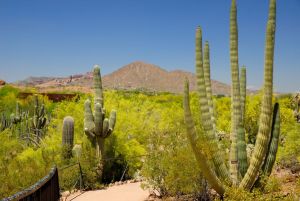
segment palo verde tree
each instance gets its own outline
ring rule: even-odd
[[[276,0],[270,0],[268,23],[267,24],[265,55],[264,80],[263,94],[259,124],[259,128],[253,153],[249,162],[247,158],[244,123],[246,88],[246,71],[244,67],[241,70],[241,77],[239,77],[238,50],[238,38],[236,12],[236,1],[232,0],[230,16],[230,55],[232,84],[231,109],[231,120],[232,124],[230,137],[231,143],[229,159],[229,169],[226,165],[223,154],[217,141],[211,93],[210,79],[209,52],[208,43],[206,43],[204,50],[204,59],[202,53],[202,32],[199,26],[196,31],[196,64],[197,90],[199,95],[200,115],[200,120],[202,129],[196,129],[194,121],[191,113],[189,99],[189,84],[186,79],[184,94],[184,113],[187,132],[187,136],[199,165],[202,170],[203,174],[212,187],[222,196],[225,192],[226,186],[236,186],[246,190],[251,190],[259,175],[261,168],[263,173],[268,176],[271,172],[275,159],[277,150],[280,127],[279,105],[276,103],[273,110],[272,98],[273,92],[273,65],[274,49],[276,14]]]

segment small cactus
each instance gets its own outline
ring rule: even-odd
[[[64,159],[70,159],[72,156],[72,151],[74,140],[74,119],[70,116],[68,116],[64,118],[63,123],[62,140],[63,151],[62,155]]]

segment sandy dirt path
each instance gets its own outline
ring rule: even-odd
[[[149,194],[148,190],[143,190],[140,186],[140,182],[136,182],[138,183],[130,183],[117,186],[113,186],[103,190],[89,191],[86,192],[72,200],[73,201],[143,201],[147,199],[149,195]]]

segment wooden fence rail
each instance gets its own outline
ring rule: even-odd
[[[48,175],[43,178],[29,188],[19,192],[7,198],[2,199],[1,201],[58,201],[60,197],[59,183],[58,178],[58,171],[56,167],[55,167],[53,168],[52,168]]]

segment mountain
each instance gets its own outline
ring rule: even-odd
[[[182,93],[185,76],[189,79],[191,91],[196,91],[196,78],[195,74],[181,70],[167,71],[156,65],[146,63],[139,61],[137,61],[124,66],[116,71],[102,77],[103,87],[111,89],[123,89],[130,90],[141,89],[149,91]],[[51,88],[51,89],[68,88],[78,89],[84,91],[89,91],[92,86],[92,79],[93,75],[90,71],[89,73],[69,76],[64,78],[46,77],[31,77],[17,83],[20,86],[33,86],[39,89],[44,90]],[[214,94],[230,95],[231,90],[230,86],[218,81],[212,80],[212,90]]]
[[[103,83],[104,87],[110,88],[121,89],[144,89],[152,91],[165,91],[175,93],[183,93],[183,87],[185,76],[189,79],[190,83],[190,87],[192,91],[196,90],[196,76],[192,73],[179,70],[171,71],[167,71],[155,65],[138,61],[129,64],[110,74],[103,76]],[[214,94],[220,94],[229,95],[231,90],[230,86],[226,84],[213,80],[212,81],[212,89]]]

